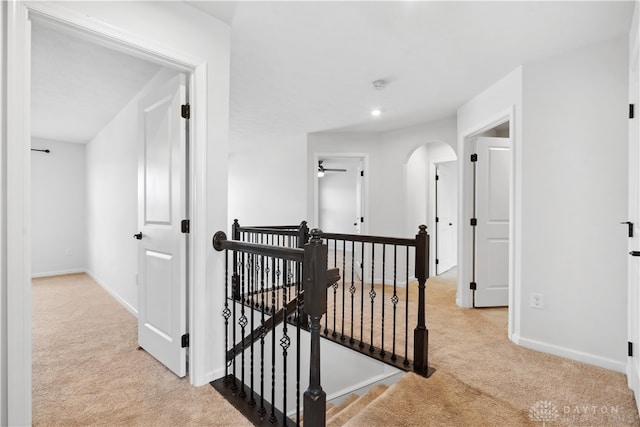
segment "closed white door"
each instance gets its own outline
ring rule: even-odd
[[[139,263],[138,292],[138,341],[140,346],[180,377],[186,376],[186,350],[182,344],[182,335],[187,333],[186,304],[186,259],[187,235],[181,232],[181,221],[186,218],[186,120],[181,117],[181,106],[186,103],[185,76],[179,75],[142,100],[139,107],[141,121],[139,155],[138,186],[139,245],[138,254]]]
[[[475,279],[476,284],[475,299],[475,307],[508,306],[509,248],[509,193],[510,151],[508,138],[495,138],[481,137],[476,139],[476,218]]]
[[[437,202],[436,200],[437,211],[436,215],[437,219],[436,225],[437,229],[437,255],[436,274],[440,274],[454,267],[457,263],[457,161],[441,163],[437,165],[437,178],[436,182]]]

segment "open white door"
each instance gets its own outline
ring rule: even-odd
[[[437,245],[436,249],[437,253],[436,274],[440,274],[454,267],[457,263],[457,161],[438,163],[436,174],[436,211]]]
[[[186,103],[185,77],[179,74],[140,102],[140,124],[138,186],[138,202],[139,232],[135,237],[140,239],[138,253],[138,341],[140,346],[180,377],[186,376],[186,350],[182,343],[182,336],[187,333],[186,291],[187,281],[186,256],[187,240],[181,229],[181,221],[186,218],[186,121],[182,116],[182,105]]]
[[[508,138],[497,138],[479,137],[476,141],[476,151],[477,155],[475,183],[476,193],[476,217],[475,280],[476,286],[474,307],[508,306],[509,251],[509,195],[510,151]]]
[[[630,107],[629,134],[629,199],[628,208],[630,227],[629,231],[633,236],[629,238],[628,248],[631,255],[640,250],[640,192],[640,119],[638,115],[640,107],[640,45],[639,22],[640,12],[636,3],[633,22],[630,34],[629,91],[629,103],[635,107]],[[640,256],[629,256],[628,269],[628,340],[631,346],[627,367],[627,374],[629,386],[634,392],[637,406],[640,407]],[[633,117],[631,117],[631,108],[633,108]]]

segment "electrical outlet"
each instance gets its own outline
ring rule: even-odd
[[[531,296],[531,307],[533,308],[542,310],[544,308],[543,299],[543,294],[539,293],[532,293]]]

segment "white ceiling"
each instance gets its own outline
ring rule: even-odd
[[[189,4],[213,15],[217,14],[232,25],[230,126],[232,144],[250,143],[294,137],[304,142],[306,133],[324,131],[385,131],[454,116],[457,108],[518,66],[552,55],[625,34],[630,26],[633,2],[431,2],[409,1],[374,2],[210,2],[194,1]],[[388,86],[382,91],[373,90],[371,82],[377,79],[388,79]],[[383,115],[375,119],[370,116],[371,108],[381,108]]]
[[[629,29],[633,2],[594,1],[584,2],[431,2],[409,1],[373,2],[276,2],[268,1],[248,2],[188,1],[191,5],[232,25],[231,55],[230,129],[232,145],[292,139],[305,142],[307,133],[325,131],[385,131],[454,116],[458,107],[518,66],[552,55],[625,34]],[[40,25],[34,25],[33,44],[32,128],[35,137],[78,142],[87,142],[160,70],[159,66],[89,43]],[[371,82],[377,79],[388,79],[388,86],[382,91],[373,90]],[[370,116],[371,108],[381,108],[383,115],[375,119]]]
[[[47,26],[39,22],[34,22],[32,33],[32,136],[37,138],[78,143],[85,143],[92,139],[151,79],[160,70],[161,66],[94,44],[58,29]]]

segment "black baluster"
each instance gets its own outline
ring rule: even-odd
[[[284,316],[282,330],[282,337],[280,340],[280,344],[282,348],[283,362],[283,399],[282,397],[283,404],[282,408],[283,418],[283,425],[286,426],[287,388],[287,363],[288,349],[290,345],[290,339],[288,335],[288,324],[285,311]],[[289,276],[290,272],[288,267],[289,261],[283,261],[283,277],[282,296],[283,300],[282,307],[285,308],[288,300],[288,286],[283,282],[289,281]]]
[[[337,294],[338,282],[332,283],[333,291],[333,326],[332,337],[336,338],[337,334],[336,320],[337,312]],[[333,268],[337,267],[337,238],[334,241],[334,259]]]
[[[300,296],[303,277],[302,276],[302,266],[298,261],[296,264],[297,269],[296,272],[297,281],[296,279],[296,425],[299,426],[301,420],[300,405],[301,387],[300,389],[301,367],[301,344],[302,306],[300,303]]]
[[[393,282],[393,295],[391,299],[393,306],[393,331],[392,348],[392,352],[391,361],[397,361],[396,350],[396,336],[397,318],[396,320],[397,305],[399,301],[397,294],[397,245],[394,245]]]
[[[239,320],[239,323],[241,327],[241,339],[243,343],[241,353],[241,389],[238,395],[242,398],[246,397],[245,383],[245,346],[244,344],[245,330],[248,320],[245,313],[246,297],[246,290],[245,286],[246,282],[246,272],[245,272],[247,260],[245,254],[242,254],[241,269],[241,316]]]
[[[260,282],[261,304],[260,308],[261,312],[261,325],[263,328],[260,334],[260,405],[258,412],[262,417],[267,413],[264,405],[264,349],[266,332],[264,328],[265,322],[265,273],[269,275],[268,260],[266,265],[265,262],[265,257],[261,255],[261,269]],[[265,270],[265,265],[267,266]]]
[[[234,261],[233,259],[234,267],[234,292],[237,290],[236,296],[239,298],[240,290],[239,264],[238,260],[239,254],[234,251],[233,253]],[[237,309],[237,300],[238,299],[234,298],[233,305],[233,323],[232,332],[234,348],[237,341],[236,333]],[[234,351],[233,358],[232,367],[233,377],[233,381],[232,390],[237,393],[237,356]]]
[[[344,330],[345,326],[344,327],[345,321],[345,303],[346,281],[345,277],[346,259],[346,240],[342,240],[343,244],[342,252],[342,270],[341,274],[342,278],[342,304],[341,311],[342,309],[341,318],[341,335],[340,340],[343,341],[345,340]]]
[[[258,267],[256,255],[251,255],[249,266],[251,267],[249,279],[250,297],[250,305],[251,309],[250,314],[250,331],[255,330],[255,324],[254,320],[255,314],[255,292],[256,276]],[[256,403],[255,399],[254,386],[254,350],[255,348],[252,341],[250,349],[250,398],[248,404],[254,407]]]
[[[370,343],[369,352],[374,352],[375,349],[373,344],[374,330],[374,303],[376,295],[374,284],[375,249],[375,243],[372,243],[371,248],[372,246],[371,257],[371,286],[370,290],[369,295],[371,302],[371,310],[370,333]]]
[[[384,328],[385,324],[384,322],[385,312],[385,278],[386,256],[386,246],[384,243],[382,246],[382,284],[381,313],[381,339],[380,356],[384,357],[386,353],[384,349],[384,338],[385,332]]]
[[[406,296],[405,307],[405,357],[403,363],[405,365],[409,365],[408,352],[408,336],[409,326],[408,322],[409,300],[409,246],[406,246],[406,264],[405,268],[406,276],[405,274],[406,279],[406,283],[405,292]]]
[[[351,296],[351,322],[350,339],[349,341],[351,345],[355,342],[354,335],[354,299],[356,290],[355,283],[355,241],[351,241],[352,248],[351,255],[351,284],[349,289]]]
[[[272,333],[272,373],[271,396],[271,413],[268,421],[273,424],[278,420],[275,414],[275,394],[276,372],[276,335],[275,324]],[[271,313],[272,318],[276,312],[276,294],[277,282],[276,277],[279,277],[279,263],[274,257],[273,262],[273,279],[271,287],[272,289]],[[277,266],[278,271],[275,270]]]
[[[231,315],[231,311],[229,308],[229,268],[229,255],[228,250],[225,250],[225,286],[224,305],[223,314],[225,325],[225,334],[224,332],[225,340],[225,373],[224,382],[226,385],[230,381],[229,376],[229,362],[227,359],[226,352],[229,347],[229,318]]]
[[[363,241],[361,244],[361,266],[360,264],[361,272],[361,284],[360,307],[360,339],[359,348],[364,348],[363,335],[364,335],[363,331],[364,317],[363,319],[364,311],[364,294],[365,280],[364,271],[365,249],[364,251],[365,245]]]

